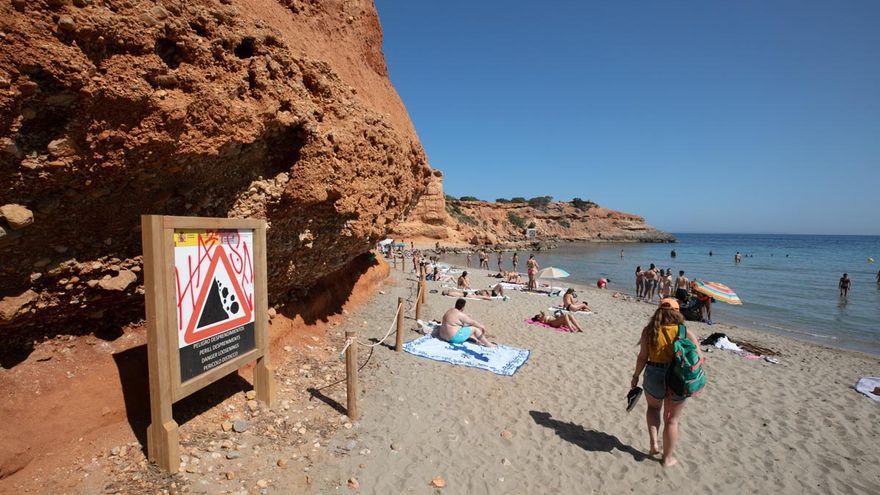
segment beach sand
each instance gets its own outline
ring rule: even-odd
[[[779,365],[712,348],[706,356],[707,387],[698,397],[689,399],[682,416],[676,467],[663,469],[656,458],[648,457],[644,397],[630,414],[625,412],[625,399],[636,357],[639,332],[656,306],[612,298],[612,292],[580,287],[578,292],[598,313],[577,318],[588,331],[576,335],[525,324],[522,320],[562,299],[511,291],[509,301],[468,301],[465,311],[489,327],[492,341],[531,350],[529,361],[512,377],[425,359],[379,345],[361,375],[361,419],[351,430],[340,430],[329,445],[342,455],[310,468],[311,493],[351,490],[347,480],[355,479],[360,493],[395,494],[399,493],[500,494],[669,492],[682,489],[687,493],[880,493],[880,405],[852,390],[859,376],[880,375],[880,358],[827,348],[734,326],[688,323],[700,339],[715,331],[781,352]],[[359,328],[361,339],[381,338],[391,322],[398,295],[414,300],[415,275],[395,271],[374,300],[353,312],[341,329]],[[429,292],[422,319],[439,318],[455,299]],[[480,270],[471,270],[472,285],[478,289],[496,281]],[[418,337],[410,309],[405,325],[407,341]],[[326,394],[345,404],[344,387],[337,387]],[[437,476],[446,482],[442,491],[429,485]],[[439,289],[439,283],[427,282],[428,289]],[[360,347],[362,363],[368,351]]]

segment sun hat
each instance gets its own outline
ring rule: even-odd
[[[665,298],[660,301],[659,307],[662,309],[670,309],[678,311],[680,308],[679,304],[677,300],[673,298]]]

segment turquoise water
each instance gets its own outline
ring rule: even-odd
[[[880,355],[880,287],[877,283],[877,274],[880,269],[880,236],[754,235],[727,234],[676,234],[677,244],[637,244],[565,245],[557,249],[535,253],[541,267],[555,266],[570,271],[573,283],[593,284],[600,277],[608,278],[610,289],[635,293],[635,267],[640,264],[644,270],[653,262],[661,269],[672,268],[674,276],[682,269],[689,278],[721,282],[731,287],[743,301],[743,306],[731,306],[719,302],[713,305],[713,321],[737,324],[817,342],[829,346],[850,349]],[[838,280],[845,271],[853,281],[846,300],[839,298]],[[745,255],[739,266],[733,262],[737,250]],[[520,252],[521,271],[529,252]],[[510,253],[505,253],[505,269],[510,270]],[[464,258],[456,256],[449,260],[463,265]],[[490,265],[493,269],[497,266],[493,253]],[[673,248],[678,255],[674,259],[669,255]],[[878,261],[870,265],[867,257]]]

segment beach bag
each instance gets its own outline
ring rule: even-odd
[[[677,337],[673,344],[673,360],[667,371],[666,380],[666,387],[674,393],[684,397],[694,396],[704,388],[706,379],[703,367],[703,360],[700,356],[696,344],[686,337],[686,326],[679,324]]]

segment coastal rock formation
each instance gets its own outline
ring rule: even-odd
[[[60,333],[100,332],[143,317],[140,214],[267,218],[270,302],[279,302],[304,296],[316,279],[340,269],[369,248],[413,205],[432,174],[406,110],[387,78],[377,11],[370,0],[102,0],[5,1],[0,6],[0,201],[0,309],[0,364],[5,365],[34,340]]]
[[[536,241],[646,242],[674,242],[673,236],[647,225],[643,217],[604,208],[590,201],[574,202],[494,202],[476,201],[447,198],[443,194],[442,173],[435,171],[426,193],[403,222],[393,229],[392,235],[425,244],[439,242],[446,245],[521,245]],[[529,228],[535,228],[536,239],[528,239],[525,232]]]
[[[442,172],[434,169],[426,189],[419,199],[417,203],[404,220],[396,225],[392,231],[392,235],[405,238],[424,239],[453,239],[458,237],[461,225],[448,213],[443,189]]]

